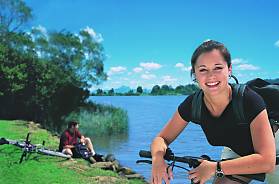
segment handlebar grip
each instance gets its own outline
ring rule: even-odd
[[[152,158],[151,152],[150,151],[140,150],[139,155],[140,157],[151,158]]]

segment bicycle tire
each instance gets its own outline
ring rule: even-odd
[[[65,158],[71,158],[71,156],[69,155],[64,154],[64,153],[52,150],[44,149],[39,149],[38,148],[37,153],[45,155],[54,156]]]

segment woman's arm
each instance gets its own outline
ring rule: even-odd
[[[221,163],[221,168],[225,175],[253,174],[262,173],[267,173],[272,172],[275,168],[275,143],[273,135],[268,119],[267,113],[265,109],[257,115],[254,119],[250,125],[250,127],[255,154],[253,154],[231,160],[223,161]],[[195,182],[199,181],[202,184],[206,181],[212,176],[213,176],[216,170],[216,163],[214,162],[203,160],[199,167],[192,169],[189,173],[189,178],[194,180]]]
[[[173,116],[166,125],[157,136],[153,141],[151,147],[152,156],[154,156],[156,157],[157,155],[162,156],[164,156],[166,150],[168,145],[175,140],[175,139],[183,130],[187,125],[189,123],[182,119],[178,112],[179,111],[176,111]]]
[[[167,174],[166,170],[167,166],[163,158],[166,152],[167,147],[180,133],[187,125],[189,123],[182,119],[178,112],[179,111],[176,111],[171,119],[153,141],[151,146],[152,162],[152,174],[151,183],[154,184],[161,184],[163,179],[167,184],[169,184],[169,180],[173,177],[171,170],[169,170]]]
[[[276,155],[275,140],[269,122],[267,112],[265,109],[259,113],[253,120],[250,125],[251,134],[254,148],[255,152],[254,154],[242,157],[232,160],[225,161],[221,162],[221,167],[225,175],[240,174],[270,173],[275,170]]]

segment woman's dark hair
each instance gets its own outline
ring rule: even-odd
[[[219,50],[221,54],[224,58],[229,68],[231,65],[231,57],[229,52],[227,48],[221,43],[213,40],[209,40],[204,42],[194,51],[194,52],[191,59],[191,65],[192,67],[191,72],[191,76],[195,73],[194,68],[195,65],[198,57],[202,54],[208,52],[209,52],[215,49]]]
[[[75,126],[78,124],[80,124],[76,121],[69,121],[68,124],[68,128],[72,128],[70,127]]]

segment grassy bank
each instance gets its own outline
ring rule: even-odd
[[[21,164],[18,163],[22,152],[19,148],[11,145],[0,145],[0,183],[14,184],[15,183],[58,183],[56,184],[65,183],[69,184],[84,183],[114,183],[139,184],[144,182],[137,180],[128,180],[120,177],[115,173],[111,171],[106,171],[99,169],[90,168],[89,164],[85,161],[81,159],[77,159],[74,161],[66,161],[65,159],[41,155],[36,154],[32,154],[27,161],[25,161]],[[39,128],[33,124],[29,124],[22,121],[10,121],[0,120],[0,137],[3,137],[11,139],[24,140],[27,133],[32,131],[31,143],[41,143],[44,139],[46,142],[46,147],[56,149],[58,145],[58,138],[53,136],[45,130]]]

